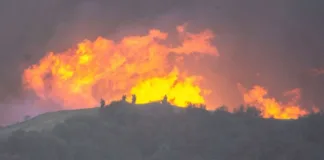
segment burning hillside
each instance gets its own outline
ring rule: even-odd
[[[128,36],[116,41],[100,37],[93,41],[85,40],[73,48],[60,53],[50,52],[36,64],[30,67],[24,71],[23,80],[25,88],[32,90],[43,100],[50,100],[63,106],[67,109],[84,108],[88,108],[96,106],[100,98],[110,101],[118,99],[124,94],[129,95],[133,94],[137,95],[137,103],[146,103],[160,100],[167,94],[170,103],[184,108],[188,103],[197,104],[207,104],[207,106],[214,106],[206,98],[207,94],[212,94],[212,90],[203,87],[202,83],[209,81],[202,75],[191,74],[189,70],[183,65],[183,61],[189,56],[199,58],[200,56],[207,55],[217,57],[218,53],[217,48],[211,42],[214,37],[214,33],[207,29],[197,33],[191,33],[186,30],[186,25],[176,27],[177,32],[177,36],[169,36],[169,34],[156,29],[150,30],[147,35]],[[297,104],[290,105],[285,105],[275,100],[263,97],[268,93],[261,87],[256,87],[250,91],[243,93],[245,103],[255,105],[262,111],[262,115],[266,118],[272,117],[282,119],[297,118],[309,113],[299,108]]]
[[[296,119],[302,116],[304,116],[310,113],[308,110],[304,109],[299,106],[300,94],[300,89],[297,88],[287,92],[285,92],[283,96],[288,97],[289,101],[285,103],[279,101],[272,97],[269,97],[268,92],[264,87],[257,85],[255,85],[252,89],[247,91],[248,90],[243,89],[241,85],[239,85],[240,90],[241,89],[243,96],[244,101],[246,105],[254,106],[260,110],[261,111],[261,115],[265,118],[286,119]],[[312,107],[312,112],[318,112],[318,109],[316,107]]]
[[[136,94],[138,97],[137,103],[144,103],[161,100],[166,94],[173,104],[184,107],[189,102],[197,104],[206,103],[203,97],[211,91],[200,87],[200,82],[205,79],[198,75],[189,75],[186,70],[182,69],[181,61],[184,56],[195,53],[197,57],[203,54],[218,55],[217,48],[210,43],[214,35],[209,29],[196,34],[185,32],[185,26],[179,26],[177,29],[180,41],[179,45],[174,45],[169,43],[168,34],[156,29],[150,30],[148,34],[143,36],[131,36],[123,38],[119,42],[99,37],[93,42],[86,40],[78,44],[76,48],[60,53],[50,53],[37,64],[25,70],[23,80],[26,87],[35,91],[38,96],[43,99],[50,99],[69,108],[86,108],[96,106],[100,97],[110,101],[118,99],[124,94]],[[168,56],[175,54],[175,61],[173,64]]]

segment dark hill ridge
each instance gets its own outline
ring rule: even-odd
[[[21,130],[30,131],[37,131],[48,130],[52,129],[55,125],[61,123],[65,120],[74,116],[81,116],[86,115],[90,116],[96,114],[98,109],[96,108],[92,108],[94,109],[90,109],[70,110],[66,110],[54,112],[51,112],[45,113],[30,119],[26,121],[20,122],[0,129],[0,137],[3,136],[8,135],[12,132],[21,129]]]
[[[223,108],[213,112],[207,111],[203,108],[180,108],[166,104],[154,103],[139,105],[135,105],[124,102],[115,102],[104,108],[98,108],[47,113],[21,123],[3,128],[0,133],[4,138],[0,145],[0,160],[7,160],[75,160],[105,160],[109,159],[124,160],[132,159],[139,160],[245,160],[258,159],[262,160],[318,160],[323,159],[324,155],[324,127],[322,114],[316,114],[297,120],[286,120],[264,119],[259,117],[255,109],[240,110],[234,113],[229,113]]]
[[[0,137],[7,135],[8,135],[12,132],[21,129],[21,130],[30,131],[37,131],[50,130],[57,124],[64,122],[66,119],[71,118],[77,116],[97,116],[98,110],[100,108],[92,108],[90,109],[66,110],[45,113],[25,121],[10,125],[6,127],[0,128]],[[157,114],[164,110],[165,106],[165,105],[162,104],[157,102],[152,102],[154,103],[142,104],[132,105],[131,106],[143,111],[144,111],[145,114]],[[183,109],[180,108],[175,106],[171,106],[174,110],[176,112]],[[129,104],[125,103],[127,105],[131,105]]]

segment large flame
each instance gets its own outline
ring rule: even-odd
[[[268,92],[264,87],[257,85],[250,90],[246,91],[243,92],[243,97],[245,104],[250,105],[256,107],[260,110],[263,117],[265,118],[286,119],[296,119],[305,115],[309,114],[309,110],[303,109],[298,105],[298,103],[300,96],[300,91],[299,89],[295,89],[284,93],[284,96],[291,96],[293,97],[290,101],[286,103],[280,102],[274,98],[270,97],[268,97]],[[318,112],[317,108],[313,107],[313,112]]]
[[[204,79],[200,76],[194,75],[190,75],[185,71],[180,63],[174,63],[168,62],[172,53],[176,58],[175,62],[180,62],[183,58],[183,56],[190,55],[208,54],[218,56],[217,48],[210,43],[214,35],[209,29],[196,34],[190,33],[186,31],[185,25],[177,26],[180,42],[177,46],[169,43],[168,34],[159,30],[155,29],[150,30],[148,34],[143,36],[130,36],[117,41],[110,40],[99,36],[95,41],[85,40],[78,44],[76,48],[70,49],[60,53],[55,53],[51,52],[46,56],[40,60],[39,64],[30,67],[24,71],[23,79],[25,87],[33,90],[41,99],[50,100],[56,102],[67,108],[84,108],[96,106],[101,97],[109,101],[119,99],[122,95],[137,94],[137,103],[144,103],[161,100],[166,94],[172,104],[183,107],[189,103],[200,104],[205,103],[204,96],[211,92],[201,87],[200,82]]]
[[[198,33],[190,33],[186,31],[186,25],[176,27],[178,37],[170,36],[166,33],[156,29],[150,30],[147,35],[125,37],[118,41],[116,41],[100,37],[93,41],[85,40],[80,43],[75,47],[60,53],[50,52],[35,65],[28,68],[24,71],[23,77],[24,87],[34,91],[38,97],[45,101],[49,100],[65,107],[64,109],[85,108],[93,107],[97,106],[100,98],[110,101],[120,99],[122,95],[128,95],[135,94],[137,97],[137,103],[145,103],[162,100],[167,94],[169,102],[180,107],[185,107],[188,103],[195,104],[206,104],[210,107],[205,97],[212,91],[202,87],[202,81],[206,81],[202,75],[193,75],[184,67],[182,62],[189,56],[198,56],[206,54],[213,56],[219,56],[216,47],[212,45],[211,41],[215,35],[208,29]],[[298,106],[298,96],[294,98],[290,103],[282,103],[273,98],[267,97],[267,90],[260,86],[255,86],[251,91],[243,90],[244,103],[255,106],[260,109],[264,118],[293,119],[303,116],[310,113]],[[288,93],[298,95],[298,90]],[[174,44],[179,39],[179,43]]]

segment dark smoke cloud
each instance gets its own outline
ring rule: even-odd
[[[219,96],[215,98],[221,103],[235,105],[241,98],[236,88],[237,81],[248,87],[254,84],[266,85],[271,90],[271,94],[280,96],[283,91],[298,87],[305,87],[312,95],[309,99],[320,96],[324,91],[320,81],[316,80],[316,92],[307,85],[310,81],[306,73],[309,69],[324,67],[324,48],[322,44],[324,40],[324,21],[322,8],[324,1],[318,0],[284,0],[280,1],[250,0],[185,0],[181,1],[161,0],[141,0],[137,1],[127,0],[110,1],[98,0],[30,0],[26,1],[10,0],[1,0],[0,5],[0,27],[1,69],[0,100],[4,103],[0,107],[0,123],[6,123],[20,115],[24,115],[28,110],[28,103],[22,100],[17,103],[9,103],[7,102],[25,98],[25,94],[22,90],[21,83],[21,74],[24,68],[38,61],[48,50],[59,51],[72,46],[77,42],[85,38],[93,39],[99,35],[107,36],[125,34],[129,31],[131,33],[135,31],[142,32],[145,27],[169,28],[188,21],[192,30],[199,29],[206,27],[213,29],[217,35],[215,42],[222,56],[212,65],[212,72],[218,78],[216,91]],[[14,118],[8,118],[8,113],[13,113]]]

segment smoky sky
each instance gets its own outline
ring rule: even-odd
[[[7,105],[9,101],[13,101],[24,96],[21,84],[21,75],[24,68],[35,63],[49,51],[61,51],[72,46],[77,42],[86,38],[93,39],[99,36],[117,36],[123,34],[139,32],[152,27],[168,29],[185,22],[189,23],[190,29],[197,30],[204,28],[211,28],[216,34],[215,43],[220,53],[219,59],[209,63],[211,72],[220,75],[221,87],[217,88],[218,98],[224,104],[241,99],[236,87],[237,82],[249,87],[255,84],[259,84],[267,87],[273,96],[280,97],[284,91],[299,87],[308,87],[309,80],[305,80],[305,72],[310,69],[324,67],[324,48],[322,44],[324,40],[324,19],[323,14],[324,1],[318,0],[280,0],[275,1],[257,0],[165,0],[120,0],[116,1],[94,0],[30,0],[26,1],[10,0],[1,0],[0,5],[0,72],[1,76],[0,91],[0,99],[3,104],[0,109],[0,124],[12,121],[16,115],[21,115],[29,109],[24,105]],[[320,80],[311,80],[315,83],[316,93],[311,89],[307,90],[313,94],[310,98],[318,96],[323,93]]]

